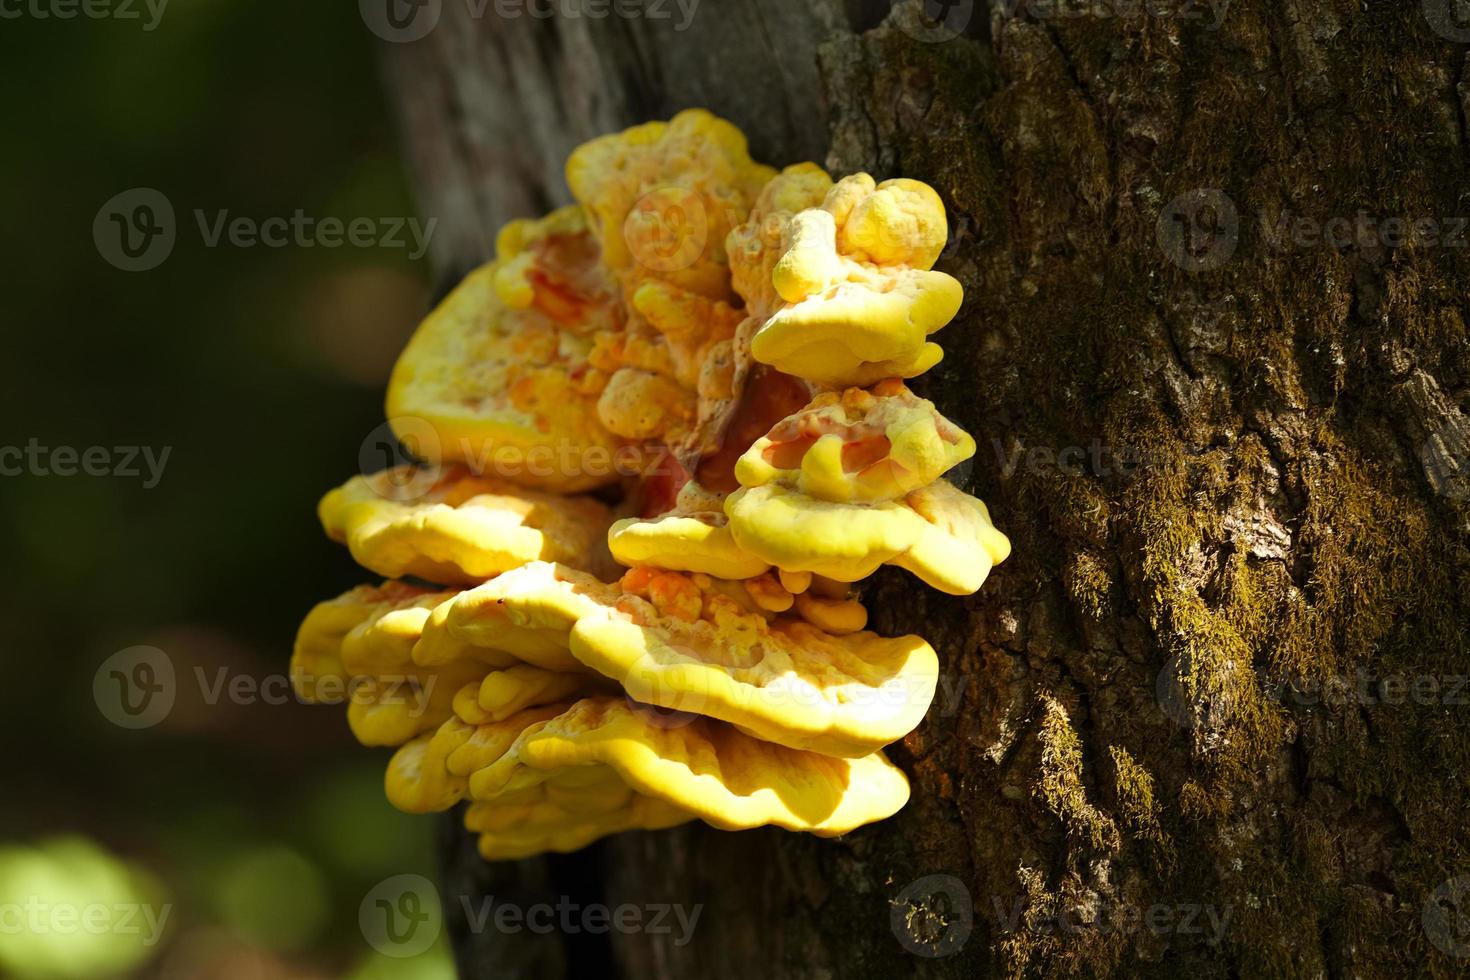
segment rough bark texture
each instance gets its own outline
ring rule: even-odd
[[[890,754],[913,778],[913,802],[896,818],[836,842],[772,831],[727,835],[701,826],[620,837],[571,857],[490,868],[446,821],[447,895],[489,891],[499,900],[703,904],[691,943],[663,934],[468,933],[463,917],[451,923],[466,977],[581,975],[600,960],[633,977],[842,977],[1051,975],[1348,976],[1457,975],[1470,964],[1470,932],[1456,905],[1466,880],[1470,689],[1466,638],[1470,351],[1466,335],[1467,53],[1449,3],[1240,2],[1220,11],[1186,5],[950,3],[959,36],[936,42],[913,6],[823,0],[705,0],[683,33],[672,19],[476,17],[450,0],[435,32],[388,52],[388,74],[446,277],[485,259],[498,224],[566,199],[560,162],[581,139],[702,104],[744,127],[758,159],[928,180],[949,205],[953,242],[940,265],[966,284],[966,308],[940,336],[948,357],[919,387],[976,437],[982,450],[959,482],[986,500],[1016,549],[976,598],[953,599],[885,574],[865,590],[881,632],[920,631],[941,651],[946,681],[925,725]]]

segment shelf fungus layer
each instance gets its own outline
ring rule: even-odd
[[[615,284],[599,263],[599,250],[580,209],[572,206],[539,221],[512,222],[498,235],[496,260],[471,273],[420,326],[396,364],[388,387],[387,414],[395,432],[428,462],[455,461],[469,464],[476,472],[506,477],[521,485],[572,493],[615,481],[614,456],[622,442],[598,420],[597,403],[607,379],[587,363],[598,332],[620,331],[625,318]]]
[[[431,609],[449,597],[389,582],[382,587],[361,587],[314,608],[299,629],[291,669],[292,682],[304,701],[348,704],[348,723],[357,740],[367,746],[393,746],[433,729],[453,715],[453,698],[458,689],[484,671],[478,664],[459,662],[424,668],[413,663],[410,654]]]
[[[756,737],[781,745],[844,757],[864,756],[910,732],[921,720],[935,694],[939,662],[931,646],[916,636],[885,638],[865,631],[829,632],[795,614],[775,615],[762,608],[745,584],[658,570],[633,570],[615,586],[563,566],[535,562],[463,593],[415,595],[365,608],[360,622],[346,631],[326,661],[361,690],[376,690],[397,679],[411,698],[369,699],[375,725],[353,725],[366,744],[385,744],[411,726],[441,722],[452,713],[468,722],[495,721],[522,708],[587,690],[620,689],[635,700],[664,709],[725,720]],[[319,617],[308,617],[298,648],[327,649],[338,633],[312,627]]]
[[[601,248],[602,265],[629,288],[654,278],[715,300],[733,299],[724,242],[731,228],[744,221],[753,201],[776,171],[750,159],[746,137],[736,126],[704,110],[694,109],[680,113],[668,122],[651,122],[589,141],[572,152],[566,166],[566,179],[574,197],[584,205]]]
[[[406,812],[433,813],[460,806],[488,861],[575,850],[611,833],[668,828],[697,819],[724,831],[769,826],[833,837],[893,815],[908,801],[909,782],[881,751],[920,725],[936,691],[940,658],[924,638],[871,633],[859,583],[885,563],[904,568],[944,593],[972,594],[1011,549],[983,503],[943,478],[975,453],[975,440],[905,384],[944,356],[934,337],[961,309],[961,283],[934,268],[947,242],[947,216],[937,192],[915,179],[834,178],[812,162],[777,170],[752,160],[742,132],[704,110],[595,139],[572,152],[565,170],[574,205],[502,228],[492,260],[470,274],[424,321],[400,356],[387,390],[391,429],[418,463],[353,478],[321,500],[322,527],[383,581],[315,606],[298,632],[291,676],[304,701],[345,705],[349,727],[362,744],[395,749],[384,779],[389,801]]]
[[[899,179],[876,184],[868,174],[851,175],[834,184],[819,169],[806,165],[788,168],[765,189],[747,225],[733,232],[727,247],[748,304],[763,320],[750,343],[755,359],[789,374],[831,386],[866,385],[888,378],[912,378],[935,366],[943,351],[927,338],[957,315],[964,290],[952,276],[931,269],[947,239],[947,222],[942,202],[932,188],[915,180]]]
[[[576,660],[618,683],[635,700],[668,709],[720,719],[769,742],[846,757],[861,756],[902,737],[919,723],[933,698],[939,669],[934,650],[919,637],[886,638],[862,631],[836,636],[795,616],[774,616],[759,607],[746,589],[704,576],[647,570],[631,571],[617,588],[563,568],[540,563],[523,568],[483,587],[500,596],[494,606],[511,624],[533,622],[541,628],[554,621],[565,630],[568,647]]]
[[[842,582],[855,582],[867,577],[885,563],[903,567],[940,591],[963,596],[978,591],[994,565],[1010,555],[1010,541],[992,525],[986,504],[941,480],[897,500],[872,503],[839,503],[823,500],[775,484],[743,489],[731,495],[725,504],[735,542],[744,550],[785,571],[815,573]]]
[[[746,579],[761,575],[770,568],[770,564],[742,550],[735,542],[723,510],[724,494],[711,494],[691,481],[680,491],[673,509],[653,518],[627,518],[614,523],[608,533],[608,544],[615,561],[630,567],[653,567],[681,571],[700,572],[727,579]]]
[[[898,499],[939,479],[944,473],[975,454],[975,440],[940,414],[932,402],[916,397],[901,381],[887,380],[868,390],[855,388],[821,394],[804,409],[786,419],[754,443],[736,464],[735,475],[742,486],[783,485],[813,498],[837,502],[869,502]]]
[[[426,487],[418,488],[424,476],[411,467],[400,467],[354,478],[322,499],[318,511],[328,537],[345,543],[361,566],[386,577],[412,576],[441,584],[474,584],[533,560],[596,562],[612,518],[607,507],[594,499],[529,492],[503,480],[476,475],[462,467],[448,467]]]
[[[419,603],[435,604],[451,597],[426,588],[390,581],[378,586],[367,585],[359,586],[336,598],[319,603],[308,613],[298,630],[291,659],[291,678],[297,693],[306,703],[342,703],[345,682],[349,675],[342,659],[345,638],[364,623],[389,611],[410,608]]]
[[[517,793],[505,793],[491,802],[472,802],[465,812],[465,828],[479,835],[479,851],[486,860],[515,860],[546,852],[565,853],[578,850],[603,837],[631,830],[662,830],[695,820],[695,814],[668,801],[636,793],[608,767],[597,767],[583,784],[570,779],[536,785]],[[605,791],[600,782],[616,784]]]
[[[701,716],[671,717],[623,697],[593,696],[564,705],[533,709],[500,723],[472,727],[456,719],[405,744],[390,762],[386,785],[393,804],[412,813],[444,810],[467,798],[473,801],[470,829],[483,828],[482,851],[515,850],[527,834],[542,838],[561,831],[577,846],[605,833],[640,827],[652,829],[698,818],[719,829],[738,830],[770,825],[832,837],[891,815],[908,800],[908,780],[880,752],[848,760],[759,741],[727,724]],[[559,817],[553,826],[499,826],[498,809],[550,804],[540,818]]]

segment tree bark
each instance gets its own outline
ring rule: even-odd
[[[943,684],[925,725],[889,753],[913,780],[913,801],[894,819],[834,841],[770,830],[733,834],[700,826],[620,836],[570,857],[486,866],[455,822],[444,823],[447,908],[463,975],[697,977],[1457,975],[1470,964],[1470,855],[1467,851],[1467,521],[1470,517],[1470,346],[1466,338],[1467,30],[1448,0],[1394,6],[1334,0],[1136,5],[1125,0],[950,3],[944,30],[921,16],[918,0],[704,0],[682,32],[678,7],[647,0],[642,18],[506,17],[448,0],[437,28],[417,43],[388,45],[386,68],[425,212],[439,219],[434,256],[448,279],[486,259],[499,224],[567,200],[561,163],[580,140],[701,105],[741,125],[760,161],[924,179],[949,206],[952,241],[939,266],[965,283],[966,307],[939,336],[948,356],[916,385],[982,447],[957,483],[986,500],[1015,550],[976,597],[950,598],[888,573],[865,586],[876,630],[924,634],[942,655]],[[656,931],[471,931],[458,898],[701,907],[691,939]]]

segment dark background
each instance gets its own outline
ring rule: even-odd
[[[235,0],[174,0],[152,31],[141,2],[137,20],[41,17],[11,5],[0,23],[0,64],[6,81],[0,159],[5,384],[0,399],[0,446],[168,448],[160,482],[145,490],[143,475],[0,476],[3,644],[0,719],[6,763],[0,801],[0,903],[146,901],[171,907],[163,942],[151,950],[120,936],[0,934],[0,976],[95,977],[117,972],[179,977],[452,976],[439,950],[412,964],[375,958],[356,923],[361,898],[385,876],[427,867],[432,822],[395,814],[381,795],[384,754],[355,747],[341,710],[207,694],[196,677],[265,680],[286,673],[296,623],[312,604],[367,579],[316,525],[315,500],[355,471],[360,443],[381,420],[382,389],[394,356],[428,302],[427,259],[410,260],[407,247],[208,247],[193,214],[268,217],[404,218],[415,214],[375,68],[374,44],[353,3],[268,5]],[[108,656],[139,644],[163,650],[177,671],[177,703],[162,724],[132,732],[109,723],[93,697],[93,677]],[[94,241],[93,222],[105,201],[139,186],[163,192],[177,213],[177,247],[157,269],[126,273],[109,264]]]

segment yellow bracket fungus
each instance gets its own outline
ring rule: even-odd
[[[614,559],[630,567],[653,567],[704,573],[727,579],[746,579],[761,575],[770,568],[770,564],[741,550],[735,543],[722,507],[723,495],[709,493],[691,480],[679,493],[674,509],[655,518],[627,518],[614,523],[608,533],[608,543]]]
[[[472,802],[465,812],[465,828],[480,835],[480,854],[487,860],[513,860],[545,852],[565,853],[579,849],[607,835],[633,830],[662,830],[694,820],[695,814],[665,801],[634,792],[608,767],[588,767],[588,782],[547,782],[516,793],[504,793],[491,802]]]
[[[762,323],[750,342],[754,358],[779,370],[829,386],[868,385],[886,378],[912,378],[937,364],[943,351],[926,338],[953,319],[963,299],[962,287],[951,276],[931,270],[948,237],[945,211],[937,193],[920,182],[900,178],[876,185],[870,175],[856,174],[828,186],[821,201],[813,200],[826,175],[809,165],[789,169],[765,189],[747,225],[733,232],[727,245],[737,285]]]
[[[657,439],[681,452],[705,453],[717,448],[718,419],[738,393],[740,348],[735,335],[746,314],[735,306],[724,242],[731,229],[745,221],[753,200],[775,171],[750,159],[744,135],[735,126],[702,110],[689,110],[666,123],[650,123],[594,140],[573,151],[566,168],[568,185],[584,209],[601,246],[601,263],[623,286],[626,321],[621,330],[600,332],[590,362],[607,381],[598,401],[598,417],[610,432],[629,440]]]
[[[802,597],[817,620],[827,619],[838,629],[829,632],[796,616],[772,617],[737,583],[664,571],[633,570],[615,587],[563,566],[534,562],[425,610],[416,634],[408,624],[399,646],[416,662],[443,669],[465,662],[482,671],[498,666],[474,692],[458,691],[454,712],[468,722],[590,688],[578,671],[597,671],[640,702],[728,721],[769,742],[846,757],[864,755],[903,736],[920,722],[934,695],[939,665],[933,649],[919,637],[884,638],[860,631],[867,614],[858,603]],[[510,656],[536,660],[536,665],[499,666]]]
[[[886,380],[870,390],[856,388],[822,394],[803,410],[789,417],[752,445],[735,466],[735,476],[744,487],[777,483],[818,499],[839,502],[892,500],[932,483],[947,471],[975,454],[975,440],[937,412],[932,402],[916,397],[898,380]]]
[[[911,547],[892,562],[912,572],[936,589],[953,594],[969,594],[978,590],[994,566],[1010,555],[1010,540],[993,526],[985,503],[940,480],[907,496],[906,505],[927,522],[925,528]]]
[[[471,727],[456,719],[402,747],[390,762],[386,784],[392,803],[410,813],[443,810],[468,797],[475,801],[466,814],[467,828],[482,834],[481,851],[489,858],[525,857],[534,843],[553,850],[575,849],[599,837],[629,829],[660,829],[698,818],[720,829],[737,830],[769,825],[831,837],[893,814],[908,800],[908,780],[880,752],[855,759],[839,759],[762,742],[720,722],[696,716],[669,722],[622,698],[587,697],[573,703],[533,709],[499,723]]]
[[[775,745],[747,736],[726,724],[698,716],[669,725],[622,699],[586,698],[549,721],[528,727],[500,758],[472,775],[468,789],[475,800],[494,800],[498,794],[554,781],[590,766],[607,766],[636,792],[683,808],[716,828],[735,830],[770,825],[832,837],[891,815],[908,800],[908,780],[880,752],[856,759],[841,759]]]
[[[555,703],[594,686],[584,675],[546,670],[526,664],[521,664],[489,672],[484,678],[461,689],[454,699],[454,715],[472,725],[502,721],[527,707]]]
[[[1010,541],[991,524],[988,510],[982,502],[941,479],[898,500],[869,503],[833,503],[773,484],[740,490],[729,496],[725,505],[733,537],[740,548],[785,571],[814,573],[841,582],[854,582],[867,577],[887,562],[905,568],[939,590],[960,596],[978,591],[994,565],[1009,556]]]
[[[876,636],[852,584],[891,563],[950,594],[974,593],[1011,548],[982,503],[941,478],[975,452],[975,441],[902,383],[936,364],[943,352],[930,338],[960,310],[960,283],[933,268],[947,241],[947,216],[936,192],[916,180],[834,179],[811,162],[776,170],[754,161],[738,128],[700,109],[579,146],[566,165],[575,205],[501,229],[494,260],[472,273],[420,326],[393,371],[386,404],[394,430],[424,464],[353,478],[321,500],[322,525],[360,564],[391,581],[355,589],[310,611],[297,637],[291,675],[304,700],[347,703],[349,727],[365,745],[396,747],[384,784],[394,806],[426,814],[467,802],[463,819],[489,861],[576,849],[613,832],[664,829],[696,819],[729,831],[772,825],[831,837],[888,817],[908,801],[908,780],[880,751],[919,725],[937,689],[938,655],[922,638]],[[629,569],[607,582],[610,558]]]
[[[293,685],[300,696],[309,703],[341,701],[350,675],[343,661],[343,645],[348,635],[364,623],[385,612],[413,605],[425,597],[434,596],[430,590],[396,582],[389,582],[379,586],[360,586],[334,599],[319,603],[310,611],[298,630],[291,660],[291,674]]]
[[[454,663],[426,668],[413,664],[411,652],[430,610],[447,597],[394,583],[379,588],[361,587],[314,609],[298,633],[292,668],[293,681],[304,697],[323,701],[348,700],[348,725],[362,745],[397,746],[425,731],[431,731],[453,715],[454,692],[482,669],[473,664]]]
[[[412,654],[417,663],[427,666],[472,660],[488,666],[504,668],[523,663],[556,672],[576,673],[588,670],[570,654],[566,638],[571,622],[575,622],[575,592],[543,588],[539,577],[534,586],[526,581],[526,571],[550,567],[600,588],[607,588],[591,576],[574,573],[562,566],[545,566],[538,563],[510,572],[437,606],[430,616]],[[558,602],[571,605],[570,610],[559,607]]]
[[[370,571],[389,577],[413,576],[442,584],[472,584],[534,560],[590,562],[601,546],[612,517],[606,506],[592,499],[543,494],[522,490],[505,481],[478,476],[461,467],[451,467],[420,496],[407,502],[394,499],[393,487],[404,485],[403,467],[353,479],[321,499],[319,514],[327,536],[346,543],[355,560]]]
[[[651,277],[712,299],[733,299],[723,241],[730,230],[743,222],[755,197],[776,171],[751,160],[745,136],[737,127],[704,110],[686,110],[667,123],[653,122],[592,140],[573,151],[566,165],[566,179],[574,197],[584,205],[601,247],[603,265],[631,287]]]
[[[436,438],[413,448],[430,462],[453,461],[530,486],[571,493],[615,481],[613,467],[578,465],[593,457],[610,461],[621,442],[597,420],[597,402],[607,378],[587,363],[598,331],[619,331],[625,316],[617,297],[617,288],[598,263],[598,250],[580,209],[568,208],[538,222],[514,222],[499,234],[497,259],[470,274],[419,327],[395,367],[388,387],[387,414],[399,437],[417,436],[416,427],[427,422]]]
[[[611,433],[630,440],[658,440],[684,453],[704,453],[716,449],[713,423],[735,398],[739,380],[735,336],[744,314],[728,305],[656,280],[643,283],[629,296],[630,314],[625,330],[599,334],[590,359],[593,367],[609,377],[596,405],[600,421]]]
[[[835,637],[799,619],[769,624],[761,616],[728,616],[715,624],[703,619],[690,624],[664,616],[647,623],[614,616],[582,618],[572,631],[571,646],[580,660],[617,681],[637,701],[723,720],[764,741],[839,757],[862,757],[907,734],[921,721],[933,698],[939,664],[932,648],[916,636],[888,639],[865,632]]]

